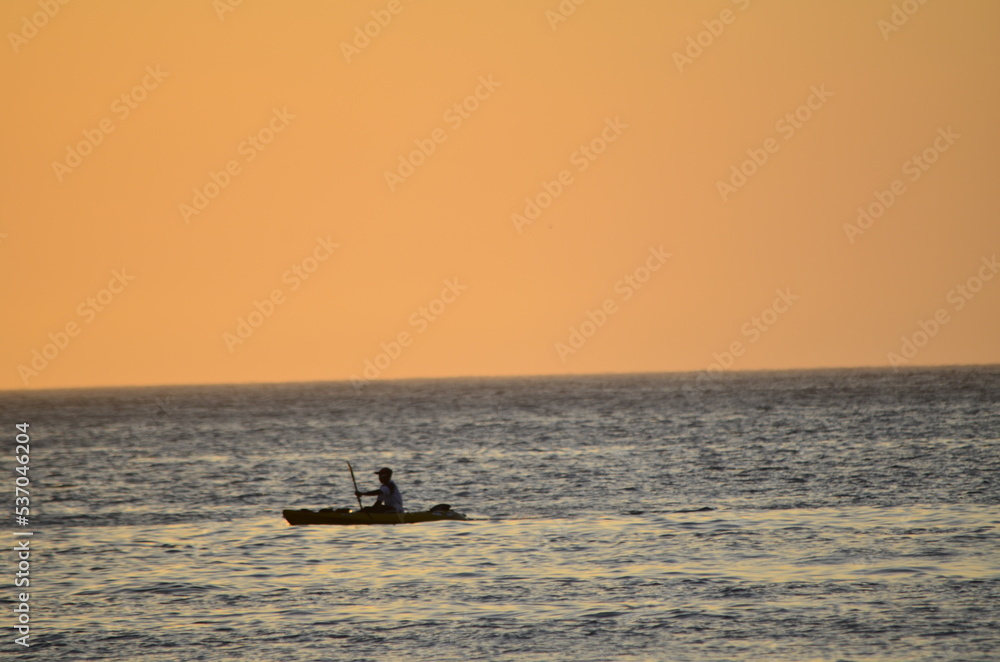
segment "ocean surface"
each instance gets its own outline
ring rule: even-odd
[[[689,374],[376,382],[358,393],[347,383],[145,388],[0,393],[0,408],[12,448],[18,422],[30,423],[31,517],[27,528],[6,523],[0,654],[4,659],[77,661],[524,660],[998,660],[1000,652],[1000,367],[728,373],[706,383]],[[475,520],[372,527],[288,526],[281,509],[355,506],[346,460],[353,462],[362,491],[376,487],[375,469],[389,465],[411,511],[445,501]],[[14,644],[14,530],[32,532],[30,649]],[[9,451],[1,464],[12,512],[15,464]]]

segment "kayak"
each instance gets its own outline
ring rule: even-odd
[[[348,508],[312,510],[308,509],[285,509],[281,513],[290,525],[350,525],[395,524],[450,520],[468,520],[467,516],[451,509],[445,504],[440,504],[427,511],[422,511],[399,513],[372,512],[352,510]]]

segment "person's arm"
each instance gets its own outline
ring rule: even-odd
[[[380,494],[380,490],[374,490],[367,492],[361,492],[359,491],[355,492],[356,497],[367,496],[377,496]]]

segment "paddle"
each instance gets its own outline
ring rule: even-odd
[[[357,496],[358,492],[359,492],[353,470],[353,468],[348,460],[347,464],[349,468],[352,479],[354,485],[356,497],[358,501],[359,507],[359,511],[361,511],[365,508],[363,508],[360,496]],[[370,511],[368,511],[368,517],[371,522],[375,521]]]
[[[352,466],[348,460],[347,464],[349,468],[351,476],[355,491],[356,496],[359,506],[359,510],[363,508],[360,496],[357,496],[358,491],[359,493]]]

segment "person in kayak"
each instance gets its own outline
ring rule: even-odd
[[[377,496],[376,501],[374,505],[362,508],[363,511],[374,512],[391,512],[404,513],[403,504],[401,493],[392,479],[393,470],[384,467],[377,471],[381,485],[378,489],[367,492],[355,491],[356,497],[367,496]]]

